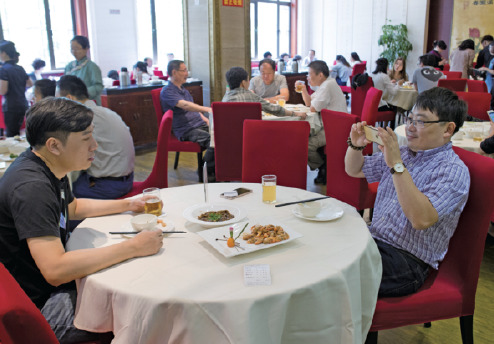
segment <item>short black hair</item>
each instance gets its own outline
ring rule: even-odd
[[[351,57],[356,61],[361,61],[359,55],[355,52],[351,52]]]
[[[474,50],[475,48],[475,44],[473,40],[471,39],[467,39],[463,41],[462,42],[459,46],[459,50],[463,50],[470,49]]]
[[[325,61],[319,60],[314,60],[316,61],[312,61],[308,66],[309,68],[313,70],[316,75],[320,74],[318,73],[323,73],[323,74],[327,79],[329,76],[329,69]]]
[[[119,80],[119,75],[117,70],[110,70],[107,75],[107,77],[112,79],[115,80]]]
[[[46,66],[46,65],[45,61],[38,58],[33,61],[32,66],[34,70],[38,70]]]
[[[58,82],[58,86],[61,96],[64,97],[70,94],[72,96],[80,100],[84,100],[89,98],[88,90],[86,86],[82,80],[76,76],[72,75],[63,75]]]
[[[423,66],[429,66],[433,67],[435,64],[435,58],[433,55],[429,54],[426,54],[419,57],[419,63],[423,64]]]
[[[93,118],[93,113],[91,109],[81,104],[65,98],[48,97],[34,104],[26,113],[26,138],[32,148],[37,149],[42,147],[50,137],[54,137],[60,140],[65,145],[68,135],[73,132],[79,132],[83,131],[91,125]]]
[[[481,42],[486,41],[494,41],[494,37],[493,36],[488,34],[489,35],[484,35],[481,40]]]
[[[269,57],[267,56],[272,56],[271,52],[267,51],[268,52],[265,52],[263,56],[265,60],[267,58]]]
[[[75,35],[71,41],[75,41],[84,49],[89,49],[90,47],[88,38],[84,36],[78,35]]]
[[[433,47],[436,48],[434,47],[439,47],[440,49],[445,50],[447,49],[447,47],[446,43],[442,40],[435,40],[433,43]]]
[[[438,116],[439,120],[453,122],[456,124],[455,133],[462,127],[467,115],[467,104],[458,97],[456,93],[448,89],[440,87],[434,87],[419,94],[414,107],[420,109],[430,111]]]
[[[260,69],[263,64],[267,64],[271,65],[271,66],[274,72],[276,69],[276,65],[274,61],[275,60],[273,60],[269,58],[266,58],[262,60],[259,63],[259,71]]]
[[[36,90],[40,93],[42,98],[51,97],[55,97],[56,87],[57,84],[55,80],[45,79],[39,79],[41,80],[37,80],[34,84],[35,90]]]
[[[17,63],[18,61],[19,54],[17,51],[13,42],[5,40],[4,40],[0,42],[0,52],[4,52],[12,59]]]
[[[244,80],[248,80],[248,74],[244,68],[240,67],[231,67],[226,73],[226,79],[228,84],[230,88],[230,90],[233,90],[239,87]]]
[[[372,74],[376,74],[380,72],[387,74],[388,71],[387,71],[389,63],[389,61],[385,58],[380,58],[375,61],[376,65],[376,67]]]
[[[168,76],[172,77],[172,73],[175,69],[176,71],[180,70],[180,65],[185,63],[183,62],[185,61],[177,60],[170,60],[167,66],[167,70]]]

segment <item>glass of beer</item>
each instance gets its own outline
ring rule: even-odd
[[[153,187],[151,188],[147,188],[143,190],[143,195],[145,199],[145,201],[144,210],[146,214],[152,214],[158,216],[160,216],[162,212],[163,203],[162,202],[160,194],[160,189],[158,188]]]
[[[286,103],[286,100],[282,97],[278,99],[277,102],[279,106],[284,107]]]
[[[303,87],[304,84],[305,86],[305,81],[301,80],[297,80],[299,81],[296,81],[295,86],[295,91],[298,93],[302,93]]]
[[[277,178],[276,175],[265,175],[263,176],[262,177],[262,199],[264,203],[269,203],[267,204],[275,203],[276,201],[276,182]]]

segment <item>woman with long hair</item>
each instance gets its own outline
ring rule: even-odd
[[[6,136],[9,137],[15,136],[20,134],[20,129],[24,120],[24,116],[28,106],[25,95],[26,87],[30,87],[34,85],[22,66],[17,65],[20,54],[16,51],[15,44],[10,41],[2,41],[0,44],[0,60],[4,63],[0,71],[0,95],[4,96],[2,108],[4,115],[4,120],[6,127]]]
[[[462,78],[466,78],[473,73],[473,62],[475,54],[474,48],[475,50],[474,41],[471,39],[467,39],[462,42],[451,54],[450,59],[451,64],[450,67],[450,71],[458,71],[462,72]]]
[[[351,55],[350,64],[352,68],[353,68],[355,64],[362,63],[362,62],[359,56],[356,52],[352,52]]]
[[[374,87],[384,92],[383,93],[379,105],[379,111],[396,111],[393,107],[389,106],[385,99],[396,94],[397,86],[392,83],[390,77],[387,75],[389,62],[386,58],[379,58],[376,62],[376,69],[372,72],[372,76]]]
[[[406,72],[406,61],[401,57],[399,57],[394,61],[392,69],[388,72],[388,76],[390,77],[392,83],[398,83],[396,84],[401,85],[406,81],[408,81],[408,76]]]
[[[333,67],[329,70],[335,77],[337,83],[341,86],[346,86],[350,75],[351,73],[351,67],[349,63],[347,61],[344,56],[340,55],[336,55],[336,65],[332,66]]]

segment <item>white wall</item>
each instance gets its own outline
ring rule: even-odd
[[[368,71],[372,71],[375,66],[374,62],[379,56],[383,49],[377,43],[381,32],[381,28],[389,19],[391,24],[405,24],[408,28],[408,38],[414,49],[409,53],[407,63],[407,71],[410,76],[416,66],[417,58],[424,53],[425,35],[428,18],[428,0],[299,0],[298,4],[298,54],[306,56],[309,49],[314,49],[318,58],[324,60],[329,64],[333,62],[337,54],[342,54],[349,60],[351,51],[356,51],[362,60],[367,61]]]
[[[137,48],[137,36],[135,10],[135,0],[87,0],[88,24],[91,58],[101,69],[103,76],[106,76],[107,72],[112,69],[120,70],[123,67],[127,67],[130,72],[134,64],[138,61]],[[111,15],[110,10],[117,10],[119,13]]]

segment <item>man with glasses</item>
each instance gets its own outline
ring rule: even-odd
[[[192,96],[187,89],[183,85],[187,82],[188,71],[186,66],[183,61],[177,60],[172,60],[168,63],[167,72],[170,78],[167,86],[163,87],[160,96],[161,104],[163,112],[173,109],[173,124],[172,129],[175,136],[182,141],[189,141],[198,143],[202,149],[207,150],[204,156],[204,161],[207,162],[208,170],[208,175],[210,175],[212,181],[214,173],[214,151],[210,148],[209,119],[203,115],[212,112],[211,108],[195,104]],[[201,178],[200,167],[199,169],[199,175]]]
[[[381,253],[383,272],[379,296],[401,296],[415,292],[424,282],[428,275],[430,268],[437,269],[448,250],[448,246],[468,197],[470,178],[468,169],[452,149],[451,137],[462,126],[467,113],[467,106],[455,93],[444,88],[433,88],[420,94],[414,107],[406,122],[406,134],[408,141],[408,146],[399,147],[396,134],[389,128],[378,128],[378,134],[384,144],[378,148],[382,151],[365,158],[361,153],[363,148],[371,142],[366,139],[364,131],[365,122],[353,124],[350,133],[345,161],[346,172],[352,177],[366,178],[369,183],[379,182],[370,231]]]
[[[281,98],[285,99],[285,101],[289,101],[289,93],[287,83],[285,76],[279,74],[275,74],[275,63],[271,58],[260,60],[259,67],[260,75],[253,78],[251,80],[249,88],[254,93],[272,103],[276,103],[277,100]]]

